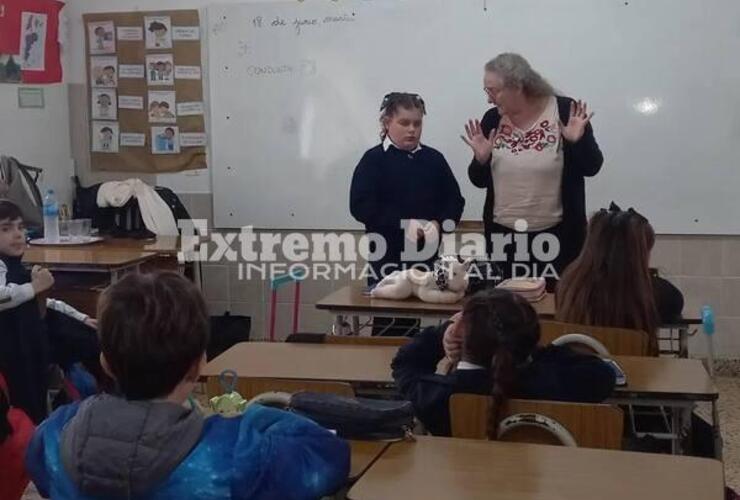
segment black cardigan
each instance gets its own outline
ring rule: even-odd
[[[573,255],[564,256],[567,263],[577,256],[585,238],[586,225],[585,188],[584,177],[591,177],[598,173],[603,163],[603,156],[595,140],[592,127],[589,122],[582,138],[576,144],[563,140],[564,165],[561,188],[561,195],[563,211],[562,232],[564,242],[560,248],[568,248]],[[491,171],[490,162],[481,165],[474,157],[468,169],[469,180],[477,187],[487,189],[483,215],[486,234],[492,233],[494,197],[495,196]],[[486,112],[481,121],[482,132],[488,137],[491,131],[498,127],[501,117],[496,107]],[[570,116],[570,104],[575,101],[568,97],[556,96],[560,119],[563,124],[567,124]]]
[[[403,398],[412,402],[417,416],[433,435],[450,436],[449,397],[456,393],[491,394],[492,387],[491,372],[487,369],[459,370],[447,375],[435,375],[437,364],[445,356],[442,341],[447,323],[437,327],[429,327],[416,336],[412,342],[400,348],[392,363],[393,377]],[[595,356],[577,354],[566,347],[548,346],[537,350],[532,357],[532,361],[520,369],[517,379],[516,397],[534,399],[585,402],[601,402],[612,394],[615,384],[615,374],[608,365]]]

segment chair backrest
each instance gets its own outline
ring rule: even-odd
[[[396,336],[358,336],[336,335],[325,335],[324,343],[331,344],[358,345],[375,346],[404,346],[412,340],[410,337]]]
[[[552,340],[551,344],[560,346],[565,345],[574,346],[581,349],[586,349],[596,355],[602,357],[609,357],[610,354],[607,348],[600,342],[593,337],[584,334],[576,333],[569,333]]]
[[[285,339],[285,343],[302,343],[323,344],[325,341],[326,334],[320,333],[303,333],[299,332],[289,334]]]
[[[350,384],[343,382],[288,379],[264,378],[239,378],[236,382],[236,390],[244,399],[249,400],[258,395],[268,392],[285,392],[292,393],[304,391],[333,394],[349,397],[354,397],[354,390]],[[224,392],[218,377],[209,377],[207,381],[207,391],[209,395],[213,395],[220,394]]]
[[[502,441],[536,443],[541,444],[547,444],[577,447],[578,443],[571,433],[557,421],[544,415],[532,413],[519,413],[509,416],[499,422],[497,432],[497,440]]]
[[[650,356],[649,336],[645,331],[621,328],[590,326],[547,320],[540,320],[541,332],[540,345],[548,345],[558,338],[567,334],[578,333],[594,338],[604,346],[611,355],[638,356]]]
[[[602,404],[591,404],[511,399],[505,405],[502,412],[501,419],[518,414],[536,414],[551,418],[560,424],[573,436],[580,447],[610,449],[621,449],[623,426],[623,413],[618,407]],[[451,428],[453,437],[473,439],[487,439],[487,429],[492,401],[491,396],[468,394],[454,394],[450,399]],[[537,428],[521,427],[505,435],[503,440],[510,440],[551,444],[559,443],[552,436]]]
[[[291,343],[318,343],[331,344],[354,345],[377,346],[403,346],[411,341],[411,337],[393,336],[363,336],[335,335],[316,333],[296,333],[288,336],[284,341]]]

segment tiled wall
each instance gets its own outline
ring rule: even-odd
[[[212,314],[221,314],[229,310],[232,314],[247,315],[252,318],[252,339],[266,338],[268,326],[267,325],[271,291],[269,282],[265,280],[239,280],[239,262],[224,261],[216,263],[207,263],[202,265],[203,289]],[[330,314],[315,309],[315,303],[331,292],[351,283],[349,274],[338,281],[329,281],[322,279],[309,279],[302,282],[299,330],[305,332],[329,332],[334,321]],[[279,290],[277,299],[275,332],[278,338],[284,338],[289,332],[292,325],[293,303],[293,286],[287,285]],[[212,219],[210,194],[179,194],[192,218]],[[278,260],[283,263],[282,256],[278,253]]]
[[[715,351],[718,358],[740,358],[740,237],[700,236],[659,236],[653,254],[653,264],[669,279],[681,289],[685,298],[684,316],[696,318],[702,305],[713,306],[716,317]],[[253,338],[260,338],[264,335],[269,299],[269,284],[257,281],[247,282],[238,280],[237,263],[204,264],[204,291],[212,312],[216,314],[229,310],[234,314],[248,314],[253,319]],[[314,309],[315,302],[330,292],[349,283],[349,278],[338,282],[329,282],[322,280],[305,282],[300,313],[300,331],[329,331],[333,320],[328,314]],[[280,292],[278,299],[276,332],[283,338],[291,326],[292,304],[291,289]],[[182,199],[194,218],[205,218],[212,220],[210,194],[182,194]],[[700,332],[689,340],[692,355],[703,356],[706,352],[706,337]]]
[[[714,337],[715,354],[719,358],[740,358],[740,237],[726,236],[659,236],[653,254],[653,264],[683,292],[685,300],[684,317],[697,317],[702,306],[709,305],[714,309],[716,320],[716,333]],[[702,355],[706,353],[706,339],[702,334],[698,334],[689,342],[692,354]]]

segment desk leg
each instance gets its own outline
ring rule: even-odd
[[[678,328],[679,358],[688,358],[688,339],[689,333],[687,324]]]
[[[671,408],[671,413],[672,455],[684,455],[687,451],[685,444],[690,441],[692,430],[692,422],[691,418],[693,410],[691,406],[675,406]]]
[[[361,332],[360,331],[360,317],[357,315],[353,315],[352,318],[352,331],[353,335],[360,336]]]
[[[345,322],[344,315],[339,314],[335,316],[335,321],[332,330],[332,334],[335,335],[342,335],[343,333]]]
[[[715,458],[721,461],[723,458],[723,442],[721,434],[719,417],[718,410],[717,400],[713,400],[711,404],[712,404],[712,430],[714,442]]]
[[[693,419],[692,419],[694,407],[690,406],[688,407],[684,407],[679,410],[681,414],[682,424],[680,436],[682,445],[681,454],[693,454]]]
[[[682,428],[682,409],[677,407],[673,407],[671,413],[671,419],[672,427],[671,431],[673,435],[672,440],[672,455],[678,455],[683,454],[682,446],[681,442]]]

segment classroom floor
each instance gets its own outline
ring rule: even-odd
[[[726,485],[740,492],[740,376],[717,376],[715,380],[720,394],[719,412],[721,429],[724,441],[724,456]],[[41,498],[31,483],[22,500],[37,500]]]

